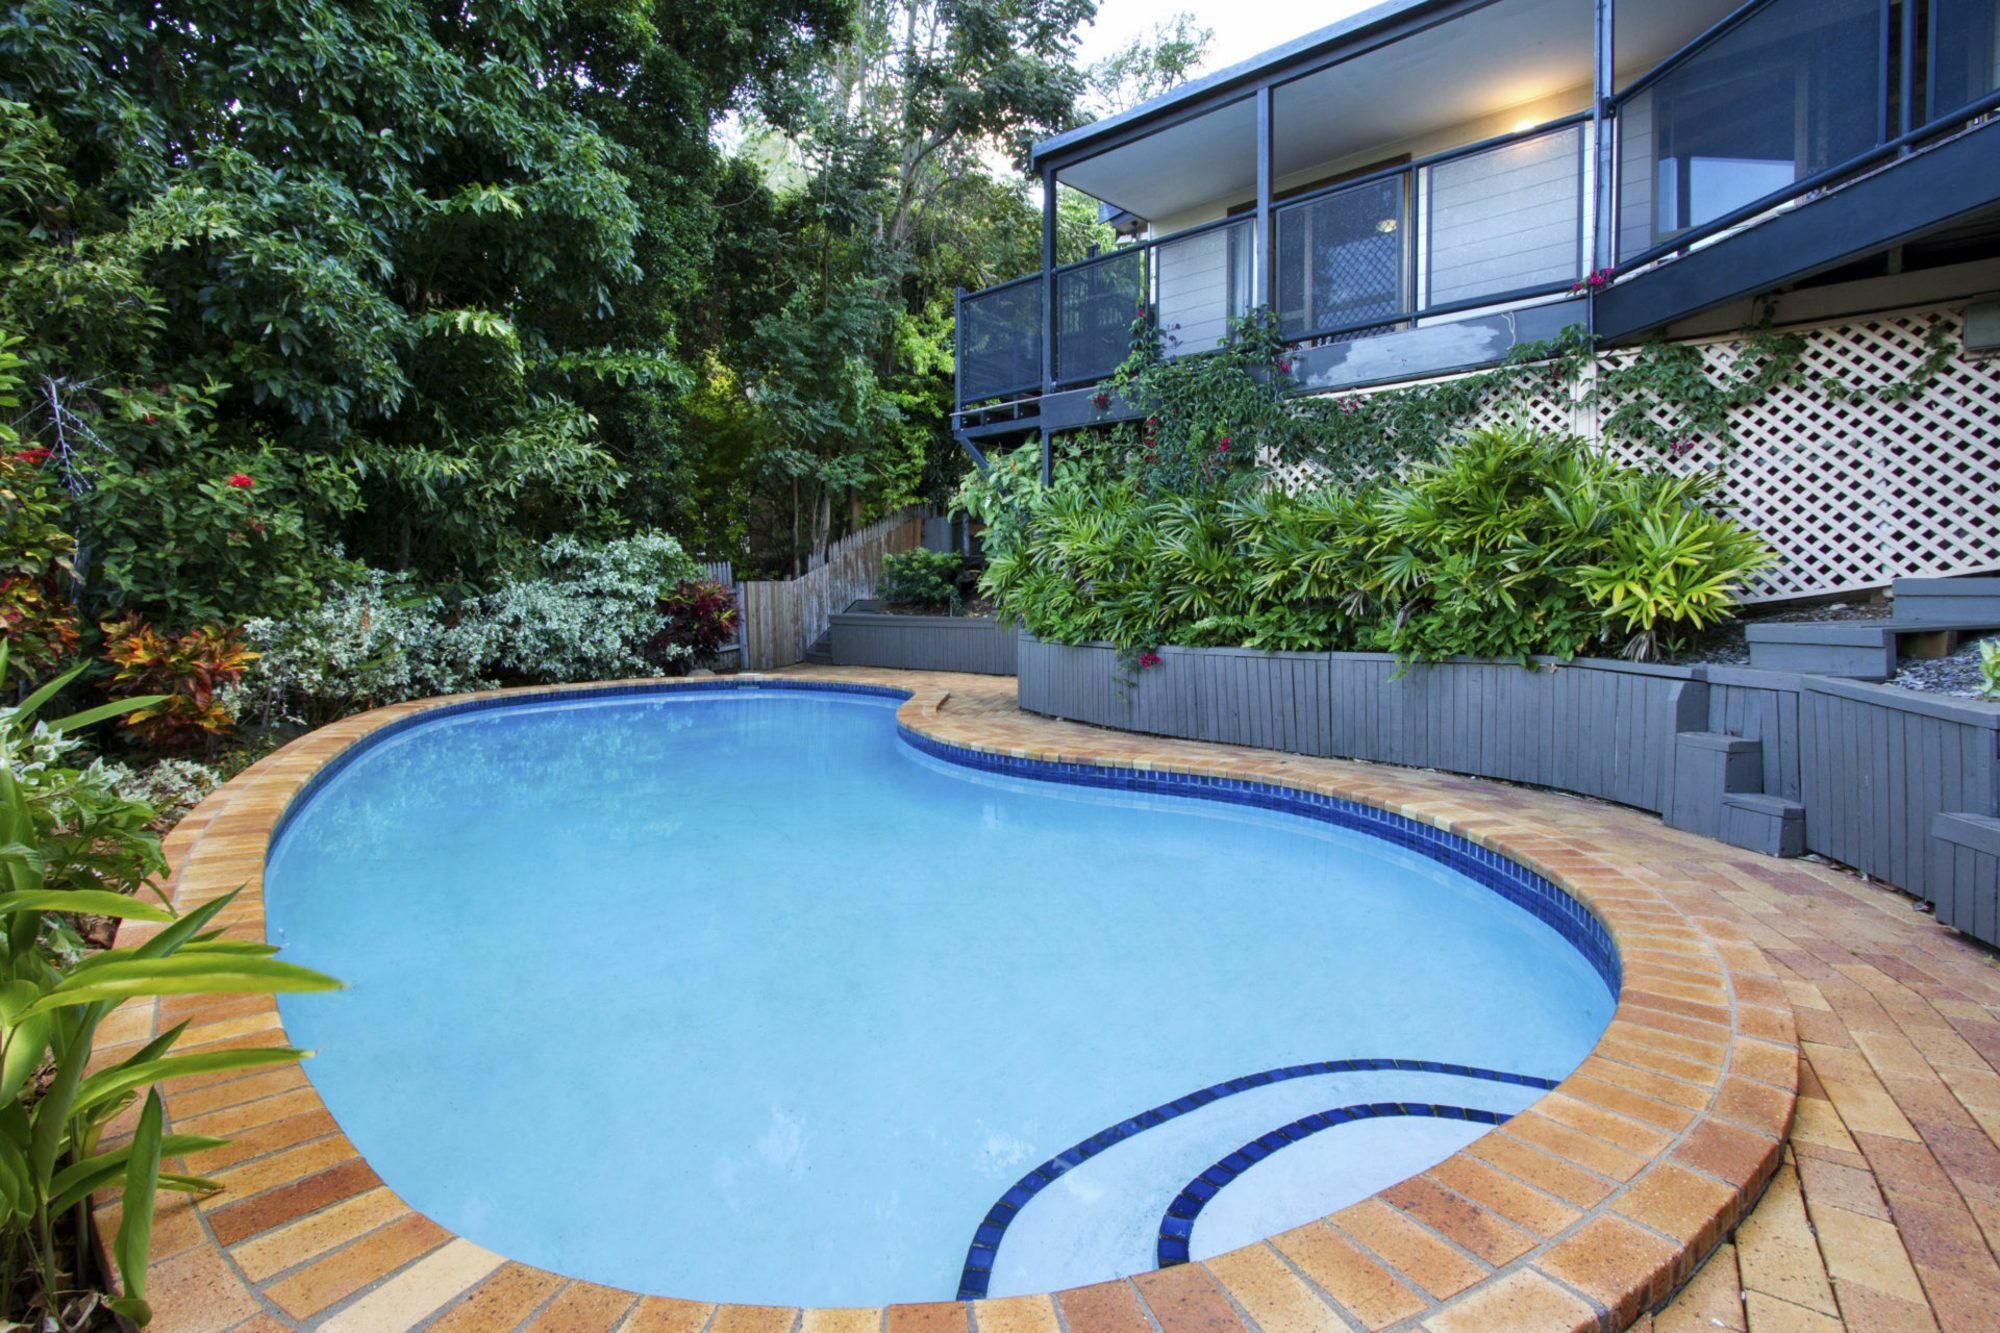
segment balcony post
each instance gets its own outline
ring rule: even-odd
[[[1042,270],[1041,281],[1042,337],[1041,341],[1042,391],[1045,396],[1054,392],[1055,384],[1055,347],[1056,331],[1054,271],[1056,266],[1058,217],[1056,171],[1051,167],[1044,167],[1042,174],[1043,202]],[[1048,432],[1045,428],[1041,432],[1041,475],[1044,486],[1052,482],[1052,447]]]
[[[1592,196],[1590,201],[1591,233],[1588,268],[1592,271],[1613,267],[1616,260],[1613,161],[1615,54],[1614,38],[1615,0],[1597,0],[1594,9],[1594,64],[1591,133],[1593,157]],[[1589,305],[1594,314],[1594,298]]]
[[[1256,94],[1256,222],[1253,246],[1253,280],[1254,304],[1275,309],[1275,285],[1273,267],[1274,246],[1272,233],[1273,155],[1273,88],[1268,84],[1259,87]]]

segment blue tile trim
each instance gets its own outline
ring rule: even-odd
[[[1386,1103],[1353,1104],[1314,1113],[1252,1140],[1193,1177],[1172,1202],[1160,1220],[1156,1246],[1156,1267],[1165,1268],[1189,1262],[1192,1228],[1204,1206],[1245,1171],[1280,1150],[1321,1131],[1343,1124],[1385,1117],[1425,1117],[1457,1120],[1496,1126],[1509,1120],[1512,1114],[1446,1104]]]
[[[1270,809],[1347,827],[1418,852],[1492,890],[1550,926],[1582,954],[1598,974],[1615,1000],[1621,988],[1622,969],[1607,927],[1590,908],[1551,881],[1498,853],[1431,825],[1366,804],[1279,785],[1231,778],[1028,759],[982,751],[938,741],[899,723],[902,738],[921,751],[948,762],[1015,777],[1156,794],[1177,795]]]
[[[1351,1058],[1276,1068],[1215,1084],[1112,1125],[1031,1170],[1004,1193],[983,1218],[970,1244],[957,1299],[972,1300],[986,1297],[997,1249],[1014,1217],[1041,1190],[1068,1171],[1115,1144],[1226,1097],[1255,1088],[1302,1077],[1357,1072],[1396,1072],[1447,1075],[1549,1090],[1558,1082],[1543,1077],[1433,1061]]]

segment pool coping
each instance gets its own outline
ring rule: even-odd
[[[1603,924],[1623,971],[1613,1019],[1584,1065],[1524,1112],[1431,1169],[1332,1216],[1215,1258],[1046,1296],[935,1302],[856,1312],[722,1305],[618,1291],[509,1262],[441,1228],[395,1199],[345,1139],[301,1072],[287,1069],[177,1079],[164,1095],[176,1130],[236,1135],[238,1143],[192,1163],[230,1188],[198,1203],[169,1198],[154,1231],[152,1295],[166,1328],[409,1327],[438,1317],[435,1326],[496,1327],[500,1300],[537,1298],[523,1310],[608,1310],[596,1326],[743,1333],[862,1329],[1103,1330],[1287,1326],[1302,1309],[1329,1326],[1619,1328],[1661,1304],[1748,1209],[1777,1166],[1798,1089],[1798,1047],[1792,1012],[1769,961],[1753,946],[1694,920],[1606,846],[1510,826],[1464,797],[1395,786],[1394,769],[1185,742],[1160,742],[1155,753],[1011,744],[975,715],[952,713],[950,678],[930,673],[836,669],[518,689],[394,705],[338,721],[298,739],[212,793],[167,839],[175,904],[182,911],[244,886],[220,920],[236,938],[263,939],[263,859],[287,812],[368,740],[441,714],[542,698],[694,688],[834,686],[903,693],[898,725],[927,744],[1056,771],[1224,781],[1375,810],[1453,835],[1554,883]],[[167,1025],[189,1022],[180,1050],[281,1044],[285,1036],[269,997],[180,997],[129,1003],[105,1021],[97,1063],[119,1059]],[[92,1216],[102,1245],[116,1228],[116,1197],[99,1196]],[[132,944],[158,928],[128,922],[118,941]]]

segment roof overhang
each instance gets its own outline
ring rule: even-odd
[[[1273,171],[1279,180],[1321,164],[1350,161],[1390,145],[1422,142],[1456,126],[1480,126],[1465,142],[1518,128],[1511,113],[1536,123],[1588,107],[1595,69],[1595,0],[1393,0],[1118,115],[1043,142],[1034,149],[1037,168],[1054,170],[1060,182],[1144,218],[1163,219],[1220,200],[1247,200],[1255,193],[1257,91],[1273,89]],[[1630,5],[1618,13],[1617,52],[1620,79],[1632,78],[1692,40],[1739,5],[1739,0],[1682,0],[1672,5]]]

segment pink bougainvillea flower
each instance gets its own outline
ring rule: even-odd
[[[233,488],[242,489],[252,488],[255,484],[255,479],[246,473],[232,473],[227,479],[227,485]]]

